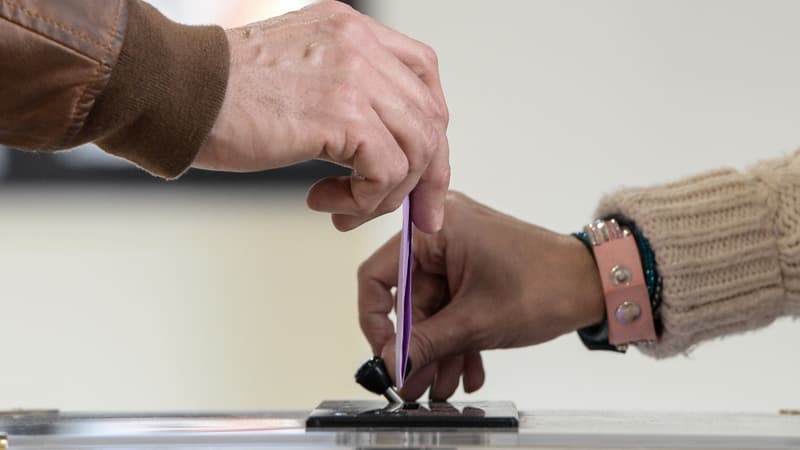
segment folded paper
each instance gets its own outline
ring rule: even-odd
[[[396,342],[395,346],[396,364],[396,382],[398,389],[403,386],[405,379],[411,333],[412,319],[411,287],[412,277],[412,238],[411,203],[410,197],[406,196],[402,208],[403,219],[401,235],[401,245],[399,259],[398,281],[396,295]]]

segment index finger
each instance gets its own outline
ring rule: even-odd
[[[434,154],[430,164],[422,175],[412,195],[414,199],[414,209],[412,215],[415,225],[425,232],[431,233],[441,229],[444,215],[444,202],[449,186],[451,171],[449,161],[449,145],[444,131],[440,143]],[[441,84],[436,53],[428,46],[403,34],[391,29],[368,17],[367,24],[383,45],[416,74],[427,85],[437,102],[445,131],[449,120],[449,114]]]
[[[420,178],[418,184],[412,192],[412,216],[415,226],[428,233],[438,232],[442,228],[444,220],[444,206],[449,186],[451,171],[449,160],[449,146],[446,135],[442,134],[442,143],[432,159],[430,164]]]
[[[399,261],[397,256],[400,251],[400,234],[398,233],[371,256],[361,264],[358,270],[358,297],[359,323],[362,331],[370,345],[374,355],[379,356],[385,344],[394,337],[394,326],[388,316],[394,308],[394,297],[390,289],[396,287]]]

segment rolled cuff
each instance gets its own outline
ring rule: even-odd
[[[201,146],[210,132],[224,100],[229,68],[229,52],[227,39],[223,29],[216,26],[187,26],[170,21],[151,6],[138,0],[129,0],[129,15],[127,29],[123,45],[107,86],[98,98],[78,139],[82,141],[93,140],[108,153],[127,159],[157,176],[169,179],[178,177],[189,168]]]
[[[660,312],[664,332],[655,346],[649,347],[639,346],[641,352],[657,357],[666,357],[685,352],[702,341],[729,334],[763,327],[786,312],[785,301],[786,297],[777,239],[774,226],[779,204],[775,193],[756,177],[731,170],[721,170],[667,185],[640,189],[628,189],[607,196],[602,200],[597,212],[598,217],[619,213],[635,221],[652,246],[663,284]]]

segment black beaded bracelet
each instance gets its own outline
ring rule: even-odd
[[[621,215],[611,215],[603,218],[603,220],[616,220],[619,225],[630,230],[635,239],[640,256],[653,314],[654,325],[657,335],[661,335],[662,325],[659,314],[661,301],[662,280],[658,272],[655,255],[649,242],[637,227],[634,222]],[[591,350],[606,350],[625,353],[608,342],[608,326],[607,319],[604,315],[603,322],[579,329],[578,334],[585,346]],[[594,254],[589,236],[583,231],[572,234],[583,243],[594,259]]]

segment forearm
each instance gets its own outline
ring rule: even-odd
[[[87,142],[95,142],[108,152],[127,159],[162,177],[175,178],[188,168],[211,128],[224,98],[229,64],[227,41],[222,28],[185,26],[170,21],[148,5],[138,0],[97,2],[82,0],[55,2],[29,0],[13,3],[0,1],[0,95],[4,100],[0,106],[0,143],[25,150],[49,151],[68,148]]]
[[[657,345],[641,350],[656,357],[665,357],[686,351],[704,340],[765,326],[781,315],[800,315],[800,153],[786,159],[762,163],[746,173],[729,170],[720,170],[663,186],[624,190],[608,196],[600,204],[597,217],[620,213],[634,221],[652,245],[663,282],[662,303],[659,309],[664,331]]]

